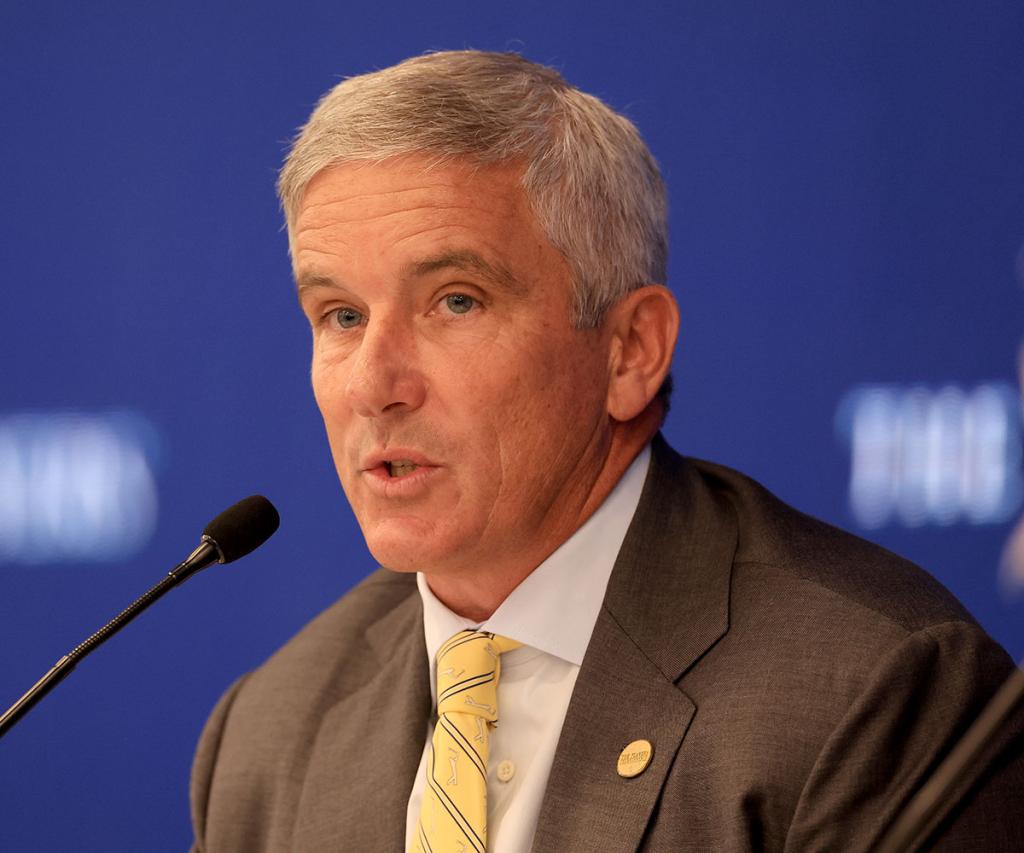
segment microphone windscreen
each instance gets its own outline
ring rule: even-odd
[[[259,495],[253,495],[242,500],[222,512],[209,523],[204,530],[204,534],[215,542],[223,558],[223,563],[228,563],[247,555],[261,545],[277,530],[280,520],[277,510],[267,498]]]

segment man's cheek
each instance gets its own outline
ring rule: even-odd
[[[338,426],[344,423],[350,416],[350,408],[346,393],[347,379],[343,370],[322,365],[317,365],[315,361],[311,374],[311,382],[314,398],[326,424]]]

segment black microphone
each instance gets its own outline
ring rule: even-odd
[[[247,555],[265,542],[278,529],[280,517],[271,502],[263,496],[255,495],[244,499],[220,513],[205,528],[198,547],[181,563],[171,570],[166,577],[131,604],[109,622],[63,657],[26,693],[0,717],[0,738],[66,676],[79,661],[123,627],[168,591],[199,571],[215,563],[228,563]]]

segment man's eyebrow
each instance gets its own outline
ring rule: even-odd
[[[497,287],[516,295],[524,294],[526,289],[521,282],[504,267],[489,261],[473,250],[453,250],[444,252],[436,256],[411,263],[405,269],[405,278],[422,277],[441,270],[452,269],[462,270],[475,273],[486,279]]]
[[[326,287],[331,288],[338,288],[340,285],[332,278],[328,276],[315,273],[303,273],[298,276],[296,280],[296,289],[300,297],[304,290]]]

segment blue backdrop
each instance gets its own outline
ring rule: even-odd
[[[373,567],[334,475],[308,381],[308,332],[296,306],[273,184],[286,142],[332,82],[434,48],[514,49],[550,65],[634,119],[662,165],[672,200],[671,282],[684,314],[668,437],[680,450],[745,469],[792,504],[906,554],[938,575],[1016,657],[1023,653],[1024,547],[1010,547],[1021,504],[1019,350],[1024,266],[1024,7],[1018,2],[708,3],[467,3],[36,3],[0,10],[3,329],[0,344],[0,706],[6,707],[56,660],[188,553],[209,516],[245,494],[264,491],[282,510],[282,530],[258,555],[191,581],[92,657],[0,743],[0,849],[13,851],[174,850],[188,845],[187,773],[202,721],[227,683],[259,661]]]

